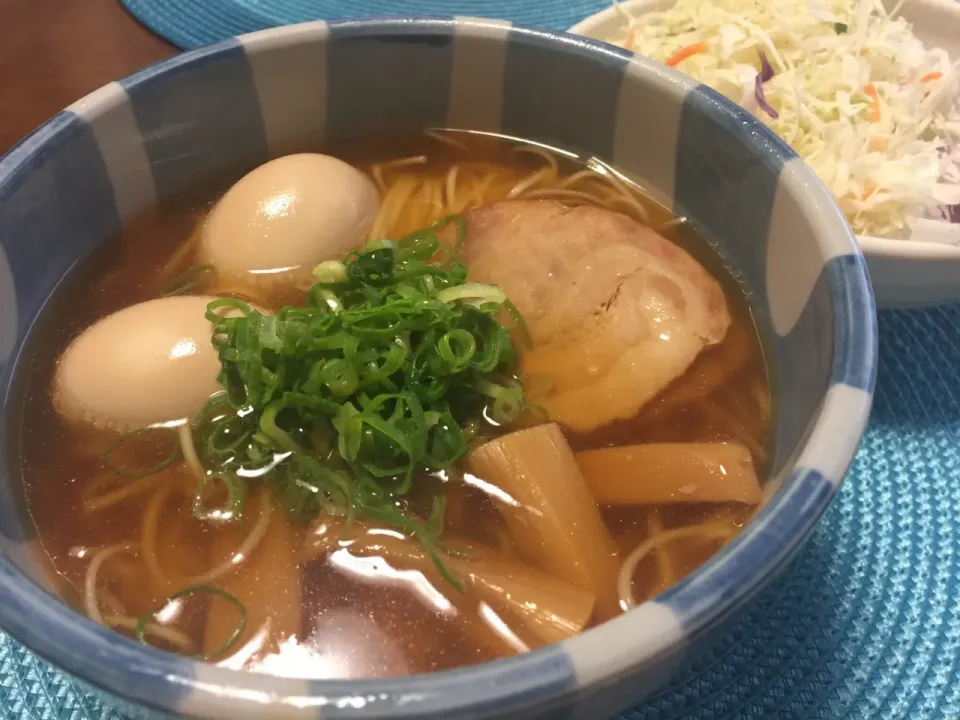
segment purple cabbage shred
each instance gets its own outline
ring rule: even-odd
[[[956,223],[960,224],[960,205],[946,206],[946,213],[948,221],[952,223]]]
[[[764,92],[763,85],[774,77],[775,73],[764,52],[760,51],[759,53],[761,69],[755,79],[755,98],[757,103],[772,119],[779,119],[779,113],[766,101]]]

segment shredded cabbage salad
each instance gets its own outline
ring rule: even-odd
[[[867,236],[919,239],[960,245],[960,226],[944,222],[960,223],[960,62],[952,62],[944,50],[924,47],[907,21],[898,16],[903,0],[889,14],[879,0],[678,0],[671,9],[634,16],[617,4],[627,21],[626,30],[612,40],[617,44],[675,67],[741,104],[783,138],[810,165],[836,197],[856,233]]]

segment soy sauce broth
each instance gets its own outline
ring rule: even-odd
[[[159,572],[135,553],[121,551],[103,561],[97,585],[104,621],[150,613],[177,589],[177,578],[193,578],[226,561],[256,525],[259,494],[250,499],[251,510],[238,526],[222,527],[198,521],[176,489],[192,482],[181,460],[152,477],[118,481],[107,477],[102,457],[117,433],[66,422],[51,406],[50,388],[57,357],[81,330],[116,310],[156,297],[165,283],[195,260],[182,247],[195,234],[216,195],[207,188],[192,207],[146,211],[94,257],[57,296],[43,319],[44,332],[32,358],[18,369],[26,391],[19,456],[28,508],[65,599],[84,611],[85,582],[91,561],[103,547],[143,542],[146,517],[160,530],[153,542]],[[423,574],[336,552],[318,560],[301,556],[308,525],[274,510],[264,542],[222,579],[237,595],[261,593],[270,598],[270,614],[249,618],[245,636],[224,656],[211,659],[224,665],[281,675],[324,678],[383,677],[447,669],[504,656],[539,642],[520,626],[510,639],[491,639],[475,600],[430,582]],[[739,442],[748,447],[761,479],[765,475],[772,418],[768,378],[760,340],[744,294],[713,250],[666,210],[633,188],[653,227],[692,254],[722,283],[734,323],[723,342],[702,352],[691,368],[635,417],[587,434],[566,433],[573,451],[650,442]],[[387,184],[393,171],[442,174],[455,164],[482,164],[498,171],[504,192],[545,165],[541,154],[515,151],[519,142],[481,134],[439,133],[368,136],[338,142],[323,150],[373,175],[378,164]],[[730,524],[731,533],[743,526],[755,508],[732,503],[603,508],[603,519],[622,557],[656,533],[711,520]],[[231,608],[218,597],[185,597],[171,624],[178,636],[145,636],[149,643],[188,655],[204,654],[237,624]],[[466,486],[450,497],[446,528],[518,561],[524,560],[487,495]],[[638,598],[652,597],[708,559],[724,541],[684,537],[645,557],[634,574],[633,587]],[[143,443],[125,449],[129,461],[152,464],[166,451],[162,444]],[[269,309],[303,301],[303,292],[287,288],[256,299]],[[561,177],[585,170],[584,160],[553,152]],[[410,209],[410,227],[400,217],[395,232],[413,231],[431,208]],[[693,403],[681,399],[711,386],[709,378],[733,366],[731,375]],[[105,488],[130,496],[106,507],[92,507]],[[389,163],[421,156],[426,161],[404,166]],[[133,635],[129,621],[117,630]]]

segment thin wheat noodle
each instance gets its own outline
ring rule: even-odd
[[[607,207],[612,209],[619,204],[633,210],[645,224],[649,222],[649,214],[645,207],[637,200],[620,194],[615,194],[606,198]]]
[[[523,153],[534,154],[539,156],[546,160],[549,165],[553,170],[555,174],[559,174],[559,166],[556,159],[553,154],[543,149],[533,146],[520,145],[511,149],[511,152],[516,153]]]
[[[248,558],[261,542],[268,528],[272,513],[271,502],[269,492],[265,490],[261,492],[260,515],[256,524],[253,529],[233,554],[224,562],[207,572],[187,579],[185,583],[189,585],[198,585],[209,584],[232,570]]]
[[[372,166],[371,174],[373,179],[378,188],[381,196],[386,192],[386,186],[380,164],[376,164]]]
[[[141,536],[142,552],[150,574],[162,585],[168,585],[170,581],[160,567],[156,552],[156,533],[159,523],[159,518],[167,499],[173,492],[174,488],[168,485],[162,485],[151,499],[144,514]]]
[[[509,151],[515,154],[524,153],[542,158],[545,166],[517,178],[515,173],[505,176],[487,163],[477,162],[454,164],[444,175],[437,177],[421,175],[420,171],[399,174],[388,181],[383,173],[389,168],[402,168],[428,163],[428,157],[424,155],[408,157],[374,165],[371,171],[375,181],[383,192],[382,204],[368,236],[372,240],[393,236],[430,223],[442,216],[459,213],[471,208],[500,200],[522,197],[532,199],[549,198],[611,209],[615,206],[627,210],[644,222],[649,222],[649,211],[633,194],[630,187],[610,170],[601,174],[595,170],[580,170],[565,178],[560,177],[560,169],[557,159],[552,153],[538,147],[516,146]],[[426,131],[429,137],[442,141],[437,133]],[[573,187],[586,184],[590,185],[579,190]]]
[[[447,202],[447,178],[445,177],[437,178],[436,193],[434,196],[433,217],[430,221],[431,223],[446,215],[450,215],[450,203]]]
[[[121,488],[98,495],[92,494],[109,484],[116,484],[115,479],[109,475],[103,474],[84,487],[82,505],[85,512],[92,513],[115,505],[127,499],[148,491],[152,489],[161,482],[163,476],[156,474],[144,477],[124,484],[121,478]]]
[[[513,199],[517,197],[534,186],[543,179],[551,177],[552,173],[550,168],[544,168],[531,174],[519,182],[510,189],[505,197],[508,199]]]
[[[752,384],[750,393],[758,409],[761,420],[765,425],[769,420],[770,416],[770,405],[769,396],[762,381],[759,380]]]
[[[595,175],[591,178],[584,178],[574,185],[567,185],[559,187],[559,189],[577,190],[595,195],[598,201],[605,205],[612,198],[621,196],[619,191],[600,176]]]
[[[640,202],[630,189],[628,185],[610,171],[610,174],[602,176],[620,191],[620,197],[632,204],[640,215],[640,219],[649,224],[650,220],[650,213],[642,202]]]
[[[194,252],[198,243],[202,223],[198,227],[177,249],[161,270],[161,275],[167,275],[171,273],[188,259],[190,254]]]
[[[380,208],[375,219],[369,235],[369,240],[375,240],[385,237],[390,230],[391,218],[391,213],[395,214],[395,210],[398,203],[402,204],[415,188],[416,181],[413,177],[403,176],[394,181],[383,197]],[[399,195],[400,201],[396,200]]]
[[[421,184],[408,206],[410,213],[404,221],[397,219],[398,234],[404,234],[413,227],[419,228],[429,225],[437,211],[442,209],[442,196],[443,190],[442,181],[430,177],[421,179]]]
[[[423,165],[427,163],[428,159],[426,155],[418,155],[386,161],[377,165],[384,169],[395,169],[401,167],[405,167],[413,165]]]
[[[406,202],[398,207],[398,211],[392,222],[386,225],[385,237],[402,236],[407,225],[412,224],[419,226],[422,221],[424,210],[430,203],[430,187],[427,179],[417,178],[414,190]]]
[[[634,549],[623,561],[618,575],[617,586],[621,609],[626,611],[635,606],[637,602],[633,594],[633,577],[640,562],[653,550],[662,544],[683,537],[701,537],[707,539],[728,539],[736,532],[727,527],[715,524],[699,524],[668,530],[659,535],[649,538]]]
[[[417,189],[417,179],[410,177],[402,177],[397,180],[384,198],[379,212],[375,220],[369,236],[373,240],[387,236],[393,228],[401,211]]]
[[[495,169],[480,166],[479,168],[462,168],[459,177],[461,187],[458,193],[458,204],[451,208],[451,212],[460,212],[480,204],[485,204],[502,198],[504,193],[498,193],[492,190],[492,186],[500,177]],[[464,189],[464,184],[469,185]]]
[[[270,493],[264,490],[261,494],[260,515],[254,528],[237,549],[227,560],[207,572],[183,579],[176,579],[177,584],[192,585],[208,584],[230,571],[243,562],[257,547],[265,535],[271,516]],[[167,497],[170,493],[170,488],[164,488],[154,496],[144,516],[143,535],[143,552],[148,568],[155,579],[163,585],[168,585],[172,582],[160,566],[155,546],[155,537],[160,513]]]
[[[580,191],[570,190],[556,188],[554,189],[548,189],[534,190],[526,193],[525,197],[529,199],[549,199],[572,200],[583,202],[591,205],[604,207],[603,203],[598,201],[596,197]]]
[[[100,624],[104,624],[103,618],[100,612],[97,597],[97,582],[100,570],[104,562],[112,556],[120,552],[130,551],[136,548],[136,544],[128,543],[121,543],[114,545],[108,546],[97,553],[91,560],[86,571],[84,583],[84,596],[85,608],[89,617]]]
[[[422,165],[428,163],[428,158],[424,155],[419,155],[387,161],[386,162],[374,164],[371,169],[371,174],[382,195],[387,192],[387,183],[384,177],[384,171],[415,165]]]
[[[428,209],[427,217],[421,223],[417,223],[418,228],[433,224],[442,217],[447,206],[443,195],[446,191],[443,178],[438,178],[430,183],[430,202]]]
[[[446,196],[446,202],[448,210],[452,211],[456,204],[456,199],[457,181],[460,168],[459,165],[453,165],[450,169],[447,174],[445,185]]]
[[[765,450],[734,415],[720,405],[711,396],[701,399],[701,408],[707,415],[712,416],[712,420],[728,431],[733,438],[746,446],[755,457],[762,462],[767,454]]]
[[[428,129],[424,131],[424,135],[432,139],[461,150],[467,150],[466,146],[445,134]]]
[[[428,178],[424,180],[422,188],[423,204],[427,212],[427,218],[419,218],[417,224],[419,226],[427,226],[432,220],[434,215],[437,215],[443,208],[443,181],[432,178]]]
[[[475,203],[482,203],[485,194],[493,184],[496,178],[496,174],[492,173],[486,176],[476,184],[461,207],[456,211],[459,212],[475,206]]]
[[[383,237],[382,229],[384,222],[385,211],[392,192],[386,192],[383,197],[381,203],[380,208],[371,226],[368,236],[368,240],[375,240]]]
[[[197,454],[193,438],[192,429],[189,423],[183,423],[178,429],[181,451],[188,467],[197,480],[202,481],[206,476],[206,472]]]
[[[119,599],[108,589],[105,588],[100,590],[98,594],[102,604],[107,606],[107,611],[114,615],[122,615],[124,611],[123,605]]]
[[[498,547],[503,555],[507,557],[514,558],[516,557],[515,547],[506,528],[502,525],[498,525],[495,530]]]
[[[594,180],[601,181],[602,176],[592,170],[581,170],[558,182],[558,188],[562,189],[566,189],[570,188],[574,185],[583,180]]]
[[[193,650],[193,644],[186,634],[173,628],[168,628],[154,621],[148,621],[143,629],[144,635],[150,634],[176,647],[185,654],[191,654]],[[103,618],[103,624],[112,628],[119,627],[135,633],[138,625],[138,618],[124,615],[111,615]]]
[[[672,584],[674,576],[673,565],[669,553],[664,552],[662,545],[658,544],[655,549],[658,572],[658,579],[657,588],[666,587]],[[648,532],[650,537],[657,537],[663,533],[663,527],[656,509],[648,512],[647,519]]]
[[[444,210],[448,207],[445,197],[445,177],[439,177],[435,179],[434,187],[433,204],[432,211],[433,217],[429,220],[428,224],[434,221],[444,214]]]
[[[640,214],[642,220],[645,224],[649,222],[649,213],[645,207],[636,198],[626,183],[620,179],[612,169],[608,168],[606,173],[601,176],[618,190],[623,198],[634,205],[637,210]]]
[[[415,190],[411,195],[410,201],[407,205],[408,210],[418,209],[420,213],[417,217],[408,219],[419,223],[422,218],[423,209],[432,206],[433,186],[429,178],[418,178],[418,183]]]

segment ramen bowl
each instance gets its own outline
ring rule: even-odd
[[[666,68],[592,40],[491,21],[456,18],[403,18],[304,24],[257,33],[173,58],[95,92],[54,117],[0,160],[0,443],[0,626],[29,648],[136,717],[283,718],[604,717],[635,704],[661,685],[767,583],[798,550],[836,492],[857,448],[872,402],[877,340],[873,300],[864,263],[840,211],[810,170],[754,119],[715,93]],[[700,230],[742,282],[765,343],[775,397],[775,423],[763,507],[743,531],[706,564],[657,597],[604,624],[544,649],[461,669],[385,680],[321,680],[242,672],[162,652],[121,636],[89,620],[55,596],[25,504],[18,460],[24,396],[18,373],[27,367],[39,317],[64,278],[145,208],[173,206],[199,186],[225,186],[269,158],[313,148],[344,134],[447,127],[502,134],[578,151],[607,161]]]

